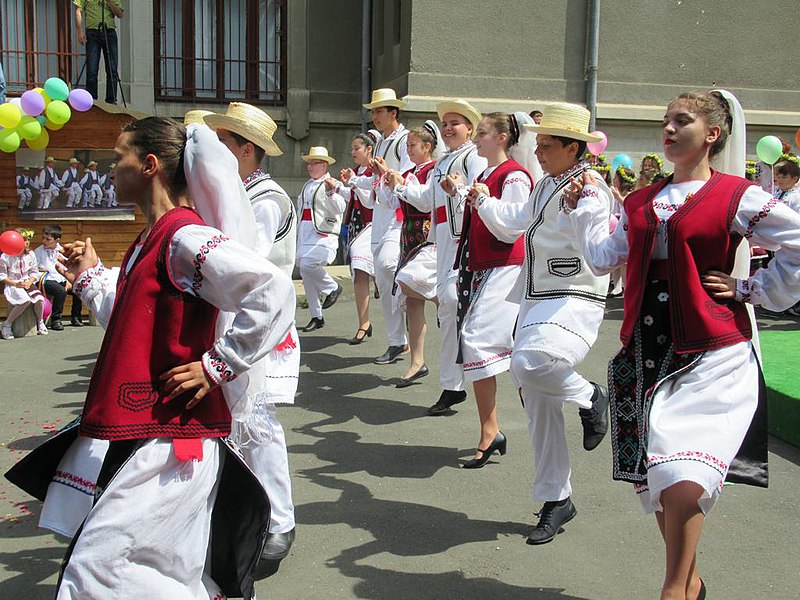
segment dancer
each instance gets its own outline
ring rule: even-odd
[[[389,346],[385,352],[374,360],[375,364],[390,364],[395,362],[400,355],[408,351],[407,340],[403,311],[393,310],[392,289],[400,254],[400,234],[403,216],[385,202],[378,202],[375,193],[362,198],[363,205],[373,210],[371,233],[371,240],[375,277],[387,330]],[[371,170],[376,174],[378,164],[382,172],[389,169],[405,172],[414,166],[407,154],[407,130],[399,121],[399,113],[407,104],[397,98],[394,89],[379,89],[372,92],[371,102],[362,106],[370,111],[373,123],[382,136],[376,145]],[[375,175],[357,177],[348,169],[341,173],[348,185],[371,191],[380,184]]]
[[[368,337],[372,336],[373,328],[369,318],[370,290],[370,280],[374,275],[374,267],[371,243],[373,210],[364,205],[373,192],[371,188],[363,188],[356,186],[349,187],[340,183],[336,190],[341,196],[350,198],[342,221],[347,227],[347,250],[354,290],[355,302],[359,324],[356,334],[348,341],[352,345],[360,344]],[[351,156],[356,164],[355,171],[343,169],[339,173],[343,181],[348,181],[351,171],[356,178],[372,178],[372,173],[368,166],[372,159],[374,147],[380,134],[375,129],[368,132],[356,134],[351,143]]]
[[[486,169],[486,160],[478,155],[472,141],[482,114],[464,100],[458,99],[440,103],[436,107],[441,123],[441,134],[449,151],[438,161],[424,186],[395,185],[394,192],[400,199],[411,204],[423,212],[431,212],[431,225],[429,241],[436,243],[438,317],[441,331],[440,366],[440,380],[442,391],[436,403],[428,409],[428,413],[435,416],[451,413],[452,406],[465,400],[463,370],[456,360],[458,352],[456,317],[457,304],[456,283],[458,273],[454,265],[468,187]]]
[[[297,201],[297,209],[301,219],[298,229],[298,241],[297,260],[311,316],[310,321],[301,331],[308,332],[323,328],[325,323],[321,312],[334,304],[342,292],[342,287],[323,269],[335,259],[343,214],[346,207],[346,200],[336,191],[337,181],[329,176],[328,167],[336,162],[328,153],[326,147],[311,147],[308,154],[302,156],[310,178],[304,185]]]
[[[585,263],[585,259],[562,230],[559,220],[562,197],[571,179],[590,168],[581,160],[587,143],[602,139],[588,132],[590,112],[582,107],[564,102],[547,105],[540,125],[525,124],[537,134],[536,155],[543,171],[547,173],[524,204],[506,203],[488,197],[478,208],[478,214],[497,236],[509,242],[525,233],[525,261],[514,293],[520,304],[510,368],[525,408],[534,455],[535,473],[532,492],[533,501],[544,501],[537,524],[528,535],[527,542],[534,545],[550,542],[577,513],[571,498],[571,468],[563,415],[563,404],[577,405],[584,429],[583,444],[586,450],[596,449],[607,431],[607,393],[601,386],[589,382],[573,369],[583,360],[596,339],[603,318],[608,276],[593,276]],[[594,171],[598,182],[598,205],[607,218],[612,199],[611,192]]]
[[[26,208],[30,205],[33,195],[33,181],[30,177],[30,167],[23,167],[21,172],[16,179],[16,191],[18,198],[18,210],[22,210]]]
[[[0,252],[0,282],[4,283],[4,293],[8,306],[8,313],[0,331],[0,336],[7,340],[14,339],[12,328],[13,322],[32,304],[37,321],[37,335],[47,335],[48,331],[43,318],[44,297],[35,286],[39,276],[37,260],[35,254],[30,247],[34,232],[26,229],[16,229],[26,242],[22,253],[17,256],[11,256]]]
[[[767,453],[764,385],[754,340],[754,324],[750,305],[760,305],[772,310],[786,310],[800,295],[800,216],[742,177],[745,166],[745,114],[735,97],[724,89],[703,93],[683,93],[667,105],[662,132],[666,158],[674,164],[674,174],[660,183],[627,196],[619,228],[609,237],[606,221],[599,215],[592,178],[585,174],[568,199],[573,240],[583,248],[591,269],[601,274],[627,261],[627,285],[621,337],[624,346],[609,366],[615,478],[631,482],[645,512],[654,513],[665,544],[666,570],[660,598],[664,600],[706,598],[705,585],[698,575],[696,553],[707,513],[715,505],[726,479],[765,486]],[[749,276],[749,252],[746,241],[777,251],[769,266]]]
[[[190,599],[218,597],[220,589],[205,571],[211,561],[212,570],[225,578],[229,594],[252,595],[252,578],[229,563],[215,570],[214,561],[252,561],[259,553],[266,527],[262,512],[247,509],[266,507],[264,492],[221,439],[230,433],[231,416],[220,388],[246,374],[248,368],[282,340],[292,324],[291,282],[279,269],[215,229],[206,226],[194,211],[178,206],[188,184],[182,168],[187,132],[175,120],[153,117],[126,125],[116,144],[119,201],[136,202],[147,218],[147,227],[129,249],[119,272],[103,268],[90,241],[66,246],[70,269],[65,273],[108,330],[90,384],[80,426],[81,436],[111,440],[98,481],[98,498],[75,539],[59,581],[57,599],[124,596],[132,589],[138,594]],[[214,536],[213,544],[224,544],[235,556],[209,552],[212,510],[217,519],[224,513],[232,521],[214,532],[232,531],[233,536]],[[234,310],[235,316],[223,335],[215,339],[216,306]],[[223,203],[238,195],[237,188],[228,185],[213,197]],[[227,501],[227,512],[214,509]],[[101,391],[117,389],[111,396]],[[226,485],[237,479],[233,489]]]
[[[507,438],[499,429],[496,408],[496,375],[509,369],[513,342],[513,332],[519,307],[518,303],[507,299],[518,278],[524,258],[524,240],[520,237],[507,243],[501,232],[500,239],[481,218],[477,208],[489,198],[503,205],[508,204],[525,205],[534,185],[531,177],[519,163],[509,157],[509,152],[520,140],[520,119],[533,124],[533,119],[523,113],[508,115],[496,112],[485,115],[478,125],[475,142],[479,156],[487,158],[488,168],[477,178],[468,195],[470,209],[466,212],[456,262],[459,268],[457,321],[459,330],[459,361],[462,365],[465,379],[472,382],[480,421],[480,436],[475,456],[463,464],[464,469],[482,468],[496,449],[501,455],[506,453]]]
[[[78,166],[79,162],[75,157],[69,158],[69,167],[62,173],[61,182],[62,189],[66,190],[66,207],[71,208],[79,206],[80,202],[81,194],[80,176]]]
[[[293,324],[286,338],[265,359],[264,381],[254,383],[248,393],[257,395],[251,431],[240,443],[244,459],[260,480],[270,499],[271,509],[269,533],[260,559],[271,563],[279,562],[288,556],[295,537],[295,518],[285,431],[278,418],[276,403],[294,404],[299,375],[300,353],[297,331]],[[257,252],[277,266],[290,278],[294,267],[296,246],[296,219],[291,200],[282,187],[260,168],[265,156],[278,156],[283,153],[273,138],[278,126],[267,113],[256,107],[242,103],[231,103],[224,115],[207,114],[203,121],[216,132],[219,139],[236,157],[238,172],[254,214],[259,242]],[[203,151],[210,155],[204,160],[202,154],[198,159],[201,164],[208,163],[218,148],[209,143]],[[205,135],[201,129],[196,135]]]
[[[37,206],[38,209],[48,209],[51,203],[58,195],[61,183],[61,181],[58,177],[55,170],[55,159],[51,156],[45,157],[45,163],[36,180],[36,186],[39,191],[39,198]]]
[[[80,181],[80,186],[83,192],[82,208],[92,208],[101,206],[102,200],[102,191],[100,187],[100,177],[97,171],[97,162],[92,160],[88,163],[88,167],[83,177]]]
[[[401,234],[401,253],[392,293],[398,306],[404,305],[407,318],[411,364],[395,387],[402,388],[410,386],[414,381],[428,375],[429,371],[424,359],[424,345],[427,328],[425,317],[425,301],[436,301],[436,245],[429,241],[431,216],[429,212],[420,211],[394,194],[392,190],[398,185],[408,186],[425,186],[435,163],[434,158],[438,159],[442,155],[444,143],[434,121],[426,121],[423,125],[410,131],[408,135],[408,154],[416,166],[401,175],[396,171],[386,172],[380,192],[391,206],[402,211],[403,219]]]

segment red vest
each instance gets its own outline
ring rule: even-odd
[[[424,212],[420,211],[411,204],[401,200],[400,203],[404,219],[419,218],[423,218],[430,219],[430,212]],[[426,184],[430,172],[436,164],[436,161],[430,161],[421,168],[415,175],[420,184]],[[404,179],[410,174],[414,173],[415,167],[402,174]]]
[[[359,201],[354,189],[350,193],[350,201],[347,205],[343,219],[344,224],[349,225],[354,218],[360,218],[360,223],[357,223],[361,229],[372,221],[372,217],[373,209],[364,207]],[[362,176],[369,177],[373,175],[370,169],[366,169]]]
[[[166,403],[159,376],[171,368],[201,359],[214,342],[217,309],[203,300],[178,289],[170,279],[167,269],[169,244],[175,232],[185,225],[205,225],[200,217],[189,208],[176,208],[169,211],[155,223],[131,269],[125,274],[134,246],[128,250],[119,275],[115,304],[90,382],[82,417],[80,434],[101,439],[116,440],[158,437],[177,438],[222,437],[230,433],[231,417],[221,390],[217,386],[191,410],[184,409],[191,396],[189,392]],[[196,258],[198,282],[203,280],[199,269],[206,255],[199,253]],[[214,238],[208,242],[209,248],[221,241]]]
[[[467,219],[470,221],[468,232],[469,240],[469,250],[468,269],[473,272],[497,267],[523,264],[525,251],[525,236],[521,236],[517,241],[511,244],[498,240],[485,225],[480,217],[477,209],[471,208],[468,214],[465,210],[463,228],[467,228]],[[507,176],[512,172],[521,171],[531,184],[531,177],[521,165],[512,159],[508,159],[496,167],[488,177],[482,181],[489,189],[489,195],[494,198],[501,199],[503,186]],[[461,247],[457,255],[460,256]]]
[[[744,179],[714,171],[708,182],[667,220],[669,301],[671,329],[676,352],[685,353],[714,349],[751,339],[752,334],[749,316],[743,303],[732,300],[724,301],[713,299],[701,284],[701,276],[709,270],[731,273],[741,236],[730,231],[742,195],[752,183]],[[624,317],[620,336],[624,345],[629,343],[639,316],[659,220],[652,205],[656,194],[672,181],[671,177],[634,192],[627,197],[624,206],[628,221],[628,255],[624,301]]]

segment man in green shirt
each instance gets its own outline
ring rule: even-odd
[[[86,45],[86,66],[87,72],[86,87],[94,99],[98,97],[98,74],[101,50],[103,53],[106,75],[106,94],[105,101],[112,104],[116,104],[116,94],[118,78],[118,47],[115,18],[123,18],[124,12],[120,0],[72,0],[75,7],[75,19],[78,39],[81,45]]]

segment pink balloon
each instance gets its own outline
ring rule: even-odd
[[[16,256],[22,253],[25,247],[25,241],[21,234],[14,230],[8,230],[0,234],[0,251],[11,256]]]
[[[52,313],[52,304],[49,298],[45,297],[43,303],[43,320],[45,321],[49,318]]]
[[[24,113],[30,116],[35,117],[39,115],[44,111],[45,105],[44,98],[37,92],[33,90],[28,90],[21,95],[21,107]]]
[[[592,131],[592,135],[596,135],[602,138],[599,142],[587,142],[587,148],[589,152],[596,156],[602,153],[606,149],[608,142],[607,135],[603,132],[598,130],[593,132]]]
[[[80,112],[88,111],[93,105],[94,100],[89,92],[84,89],[76,88],[71,91],[69,95],[68,102],[73,109]]]

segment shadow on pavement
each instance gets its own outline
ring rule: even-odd
[[[52,577],[58,570],[64,554],[64,547],[54,546],[20,550],[15,552],[0,552],[0,564],[4,565],[9,577],[0,582],[0,598],[25,598],[29,600],[41,600],[52,598],[54,594],[54,586],[52,582],[45,584],[44,581]]]
[[[769,451],[794,464],[800,466],[800,449],[787,443],[771,435],[769,437]]]

